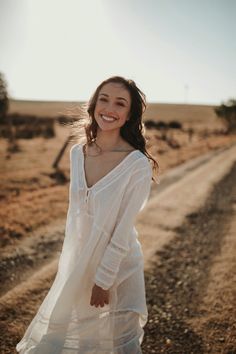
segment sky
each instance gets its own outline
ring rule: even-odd
[[[87,101],[101,82],[111,76],[118,75],[134,80],[139,88],[146,94],[148,102],[169,103],[218,104],[236,97],[236,20],[236,0],[85,0],[0,0],[0,72],[3,73],[7,82],[9,95],[15,99],[61,101]]]

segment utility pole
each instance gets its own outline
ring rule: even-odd
[[[189,88],[188,84],[185,84],[184,88],[185,90],[185,96],[184,101],[186,105],[188,102],[188,98]]]

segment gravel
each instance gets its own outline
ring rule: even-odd
[[[149,316],[149,320],[144,329],[145,334],[142,346],[143,354],[157,353],[186,354],[199,354],[209,352],[203,336],[199,335],[189,324],[189,320],[201,314],[199,308],[207,288],[209,280],[209,274],[214,257],[220,252],[224,236],[227,231],[227,225],[233,213],[233,203],[235,203],[236,187],[236,163],[230,171],[218,184],[214,186],[211,194],[207,199],[204,207],[187,216],[185,222],[176,230],[176,236],[169,244],[156,254],[156,259],[151,269],[145,272],[146,292]],[[219,338],[212,338],[224,344],[224,349],[221,353],[236,353],[236,344],[227,351],[224,341],[224,335]],[[214,354],[219,353],[212,348],[210,352]],[[220,327],[220,322],[213,325]],[[225,330],[229,329],[226,324]]]

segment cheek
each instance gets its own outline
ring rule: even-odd
[[[105,109],[106,108],[106,104],[102,102],[97,102],[96,106],[95,107],[95,112],[99,113],[100,111]]]
[[[124,110],[121,115],[124,120],[126,120],[128,118],[129,112],[128,110]]]
[[[98,112],[101,110],[101,106],[98,102],[95,107],[94,113],[95,115],[100,113]]]

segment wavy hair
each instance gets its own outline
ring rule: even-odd
[[[95,109],[99,93],[103,86],[109,83],[117,83],[122,85],[129,92],[131,99],[131,106],[129,114],[129,118],[120,129],[120,136],[136,149],[140,150],[149,160],[152,164],[153,173],[152,180],[158,183],[154,177],[159,169],[159,164],[147,150],[146,145],[145,130],[145,126],[142,121],[143,115],[146,109],[146,96],[137,86],[133,80],[126,79],[120,76],[114,76],[105,80],[98,86],[88,102],[88,103],[80,107],[79,119],[76,119],[72,124],[72,128],[74,131],[73,137],[75,137],[77,141],[81,142],[82,141],[88,145],[90,145],[96,141],[98,125],[95,119],[94,114]]]

